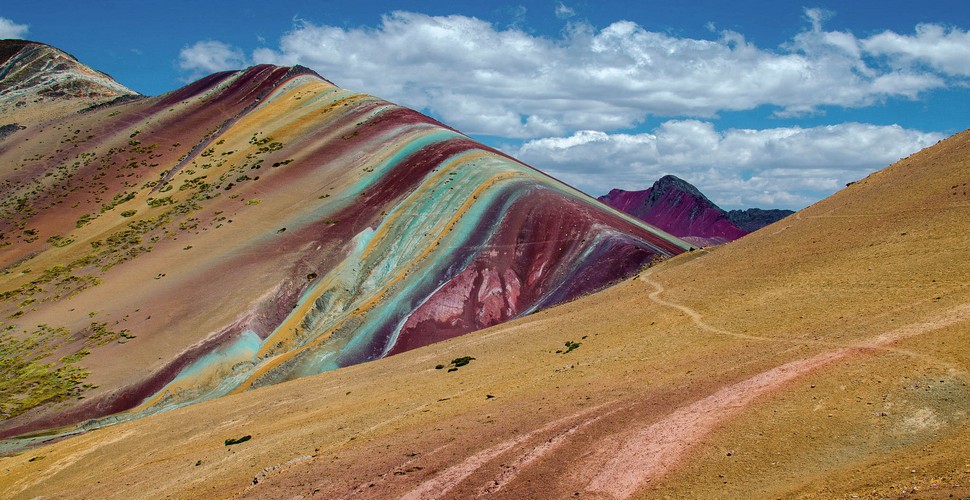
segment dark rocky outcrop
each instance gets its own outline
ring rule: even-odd
[[[727,212],[727,217],[736,225],[747,232],[751,232],[771,224],[795,213],[791,210],[750,208],[745,210],[732,210]]]

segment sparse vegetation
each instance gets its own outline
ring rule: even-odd
[[[55,235],[48,238],[47,242],[53,246],[59,248],[64,247],[74,242],[75,240],[71,238],[64,237],[59,235]]]
[[[96,216],[92,214],[84,214],[78,218],[76,222],[76,228],[80,228],[87,224],[96,218]]]
[[[581,343],[570,341],[566,341],[564,345],[565,349],[561,349],[556,351],[557,354],[567,354],[572,351],[580,347]]]
[[[41,324],[29,331],[22,331],[10,324],[0,334],[0,420],[11,418],[38,406],[58,402],[72,398],[80,398],[83,392],[95,386],[83,383],[89,372],[76,364],[90,352],[83,347],[72,353],[57,358],[53,358],[54,352],[73,341],[73,334],[66,328]]]
[[[450,372],[457,371],[461,367],[468,365],[471,361],[477,359],[470,356],[461,356],[463,357],[456,358],[451,361],[449,369],[446,371]],[[439,370],[444,368],[444,365],[438,364],[440,365],[436,365],[435,369]]]
[[[116,206],[131,200],[135,197],[135,193],[133,192],[130,193],[126,192],[124,193],[120,193],[115,195],[110,203],[105,204],[101,206],[100,212],[103,213],[112,209]]]
[[[239,438],[231,439],[226,439],[224,442],[225,446],[228,446],[245,442],[250,440],[253,437],[250,435],[246,435]]]
[[[155,208],[167,205],[171,205],[175,203],[171,197],[171,196],[160,198],[148,198],[147,203],[149,207]]]

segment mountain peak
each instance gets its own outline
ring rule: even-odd
[[[654,183],[653,189],[665,192],[671,189],[676,189],[685,192],[689,194],[707,199],[703,193],[690,183],[682,179],[671,174],[666,174]]]
[[[694,244],[703,246],[722,243],[736,239],[747,233],[729,220],[725,212],[689,183],[673,175],[665,175],[655,182],[650,188],[640,191],[611,190],[609,194],[598,199],[608,205],[632,215],[659,228]]]
[[[752,208],[744,210],[733,210],[726,212],[711,201],[693,185],[669,173],[660,178],[648,189],[641,191],[628,191],[613,189],[606,195],[598,198],[601,202],[628,213],[690,242],[702,246],[721,243],[735,239],[773,223],[794,213],[790,210]]]
[[[27,122],[42,121],[61,114],[76,111],[92,105],[107,102],[122,96],[136,96],[140,94],[125,87],[106,74],[95,70],[79,62],[74,56],[46,44],[23,40],[0,40],[0,113],[13,122]]]
[[[23,48],[30,45],[45,45],[40,43],[17,39],[6,39],[4,40],[0,40],[0,65],[4,64],[13,56]]]

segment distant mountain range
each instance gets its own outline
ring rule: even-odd
[[[388,356],[528,315],[605,287],[658,260],[687,251],[691,245],[634,218],[616,212],[564,184],[411,109],[340,88],[306,68],[263,65],[215,74],[159,97],[141,97],[51,46],[8,40],[0,46],[0,124],[7,132],[0,141],[0,310],[5,363],[0,368],[0,436],[10,436],[105,417],[112,422]]]
[[[770,209],[751,208],[743,210],[731,210],[727,212],[727,217],[739,228],[750,233],[764,227],[776,222],[795,213],[794,211],[783,209]]]
[[[606,195],[598,197],[599,201],[638,218],[669,233],[699,246],[719,244],[734,240],[794,213],[789,210],[764,210],[756,208],[726,212],[712,202],[693,185],[673,175],[665,175],[646,190],[638,191],[612,190]]]

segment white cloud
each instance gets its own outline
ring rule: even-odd
[[[219,41],[208,40],[197,42],[193,45],[184,47],[179,54],[178,66],[180,70],[188,73],[188,79],[193,79],[216,72],[228,70],[241,69],[247,65],[247,61],[243,51]]]
[[[648,133],[638,134],[609,134],[597,131],[580,131],[568,136],[533,140],[517,148],[508,148],[508,153],[593,195],[605,194],[611,188],[634,190],[644,189],[664,174],[674,174],[694,184],[723,208],[767,207],[800,208],[830,194],[843,186],[941,139],[942,135],[905,129],[896,125],[888,126],[854,123],[809,128],[791,127],[756,130],[750,129],[732,129],[718,131],[711,122],[697,120],[671,120]]]
[[[806,27],[779,47],[758,47],[740,33],[712,28],[710,39],[682,37],[648,30],[632,21],[617,21],[599,30],[588,23],[567,21],[559,36],[539,36],[517,28],[522,9],[507,28],[463,15],[437,16],[398,11],[383,16],[378,26],[345,28],[295,20],[293,29],[281,37],[277,46],[257,49],[249,59],[240,50],[216,41],[202,42],[182,50],[179,66],[186,72],[201,73],[241,66],[248,62],[307,66],[345,88],[368,93],[432,114],[468,134],[535,140],[508,149],[523,160],[595,195],[613,188],[642,189],[667,172],[694,183],[726,208],[753,206],[800,208],[859,178],[939,139],[939,135],[889,126],[848,123],[827,127],[718,130],[712,122],[719,113],[766,107],[768,113],[786,117],[824,113],[826,107],[861,108],[893,99],[916,99],[932,89],[970,86],[970,32],[931,24],[920,24],[911,36],[889,31],[861,38],[850,32],[825,30],[824,24],[834,13],[819,9],[805,9]],[[653,115],[673,118],[647,134],[611,133],[635,127]],[[572,9],[559,1],[555,13],[567,17]]]
[[[575,16],[576,14],[574,9],[566,5],[562,2],[559,2],[556,7],[554,12],[558,19],[567,19]]]
[[[818,8],[804,8],[805,17],[811,22],[813,31],[820,31],[824,22],[834,16],[834,12],[826,9]]]
[[[435,114],[465,132],[513,138],[531,138],[584,129],[614,130],[633,127],[649,116],[688,116],[708,118],[724,111],[747,110],[767,104],[783,117],[818,112],[826,106],[864,107],[892,98],[916,99],[923,92],[949,85],[948,78],[963,76],[970,66],[962,62],[970,53],[970,41],[961,30],[935,31],[934,25],[922,25],[916,37],[904,37],[888,32],[863,40],[848,32],[824,31],[823,22],[831,14],[814,8],[805,10],[811,27],[795,35],[789,42],[775,49],[759,48],[738,33],[723,30],[710,39],[686,38],[650,31],[631,21],[619,21],[598,30],[586,23],[569,23],[559,37],[536,36],[515,28],[502,29],[484,20],[459,15],[437,16],[396,11],[383,17],[379,26],[347,28],[301,22],[281,38],[278,49],[262,48],[253,53],[254,62],[307,65],[341,86],[375,95]],[[891,52],[894,60],[924,61],[926,65],[885,65],[883,55]],[[934,43],[946,49],[946,55],[933,52]]]
[[[915,35],[903,35],[887,31],[864,40],[863,45],[870,54],[888,56],[893,64],[900,66],[910,66],[914,64],[925,64],[938,71],[953,75],[970,76],[970,31],[965,31],[958,28],[947,28],[933,24],[921,24],[916,27]]]
[[[0,39],[21,39],[29,32],[29,25],[18,24],[6,18],[0,17]]]

